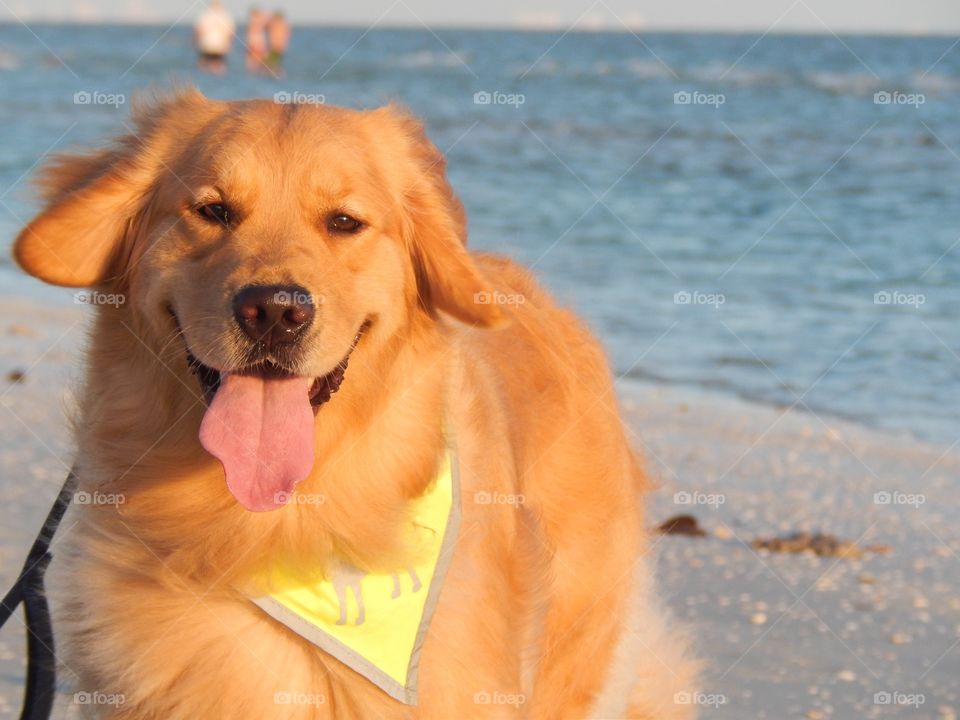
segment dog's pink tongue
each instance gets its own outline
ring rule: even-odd
[[[252,511],[272,510],[284,505],[295,485],[306,477],[312,468],[314,459],[314,417],[310,403],[307,383],[304,378],[266,379],[259,377],[226,373],[202,421],[199,438],[204,448],[222,462],[229,490],[244,507]]]

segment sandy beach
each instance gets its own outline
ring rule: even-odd
[[[955,486],[960,473],[960,452],[788,408],[765,407],[698,391],[622,382],[618,387],[635,442],[661,486],[650,502],[651,525],[681,513],[695,516],[706,533],[704,537],[659,536],[656,548],[664,591],[676,614],[692,627],[707,668],[701,694],[676,700],[700,703],[702,718],[956,718],[960,705],[960,528]],[[58,305],[11,296],[0,298],[9,318],[0,325],[0,491],[4,508],[0,527],[0,579],[5,589],[10,584],[67,470],[72,454],[64,413],[77,372],[86,308],[72,305],[66,293]],[[823,532],[855,543],[866,552],[858,558],[775,553],[751,547],[753,540],[800,531]],[[22,679],[23,627],[14,620],[0,634],[0,718],[18,714]],[[30,316],[29,325],[8,319]],[[68,527],[57,539],[69,542]]]
[[[632,427],[640,436],[652,471],[661,478],[662,488],[652,499],[650,517],[655,523],[674,513],[693,513],[709,535],[704,538],[664,537],[658,546],[664,589],[677,613],[693,626],[702,655],[708,663],[703,692],[726,703],[702,709],[703,718],[955,718],[960,710],[960,536],[955,485],[960,472],[960,453],[795,410],[766,408],[691,392],[637,386],[622,393]],[[875,550],[858,559],[770,553],[750,547],[753,540],[797,531],[824,532]],[[675,504],[675,499],[723,500],[712,504]]]

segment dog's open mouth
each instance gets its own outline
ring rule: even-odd
[[[261,360],[232,371],[221,371],[204,364],[188,351],[188,364],[200,383],[207,406],[200,426],[199,439],[205,450],[222,463],[228,489],[242,506],[253,511],[273,510],[287,504],[296,485],[310,474],[314,463],[315,417],[319,409],[342,385],[350,357],[369,325],[366,321],[359,329],[343,359],[329,372],[322,376],[311,378],[296,374],[273,360]]]
[[[366,320],[359,329],[347,353],[334,369],[322,376],[316,377],[310,385],[308,392],[309,401],[314,413],[340,389],[344,379],[350,356],[371,323]],[[221,371],[201,363],[188,349],[187,354],[188,366],[199,382],[204,400],[209,407],[221,384]],[[263,361],[249,365],[234,374],[260,377],[266,380],[284,379],[297,377],[285,368],[271,361]]]

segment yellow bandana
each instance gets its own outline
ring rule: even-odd
[[[289,575],[272,576],[271,585],[275,592],[252,600],[272,617],[367,678],[397,700],[410,705],[417,705],[417,673],[421,648],[439,595],[458,531],[460,512],[458,469],[453,451],[448,451],[441,463],[436,480],[428,491],[414,502],[413,522],[410,527],[411,539],[419,551],[413,565],[391,574],[369,574],[343,561],[338,562],[329,579],[306,584]]]

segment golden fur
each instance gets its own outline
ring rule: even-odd
[[[658,720],[692,716],[693,706],[674,703],[674,693],[693,690],[694,665],[655,601],[640,505],[646,482],[625,438],[605,357],[580,320],[554,304],[527,273],[505,258],[467,253],[465,214],[446,180],[443,158],[411,116],[393,107],[368,112],[259,102],[218,102],[188,90],[138,109],[134,131],[108,150],[56,160],[41,178],[47,206],[17,238],[15,256],[26,271],[48,282],[124,294],[125,304],[97,307],[76,429],[81,489],[123,494],[124,503],[73,507],[51,571],[59,654],[76,689],[123,695],[123,705],[86,708],[116,720],[525,717],[542,719],[622,716]],[[251,579],[277,558],[322,572],[335,552],[368,569],[397,567],[406,508],[432,478],[446,424],[456,438],[462,477],[463,519],[456,550],[422,654],[419,707],[405,707],[262,613],[243,594]],[[204,405],[186,362],[187,347],[207,365],[229,370],[241,362],[241,336],[231,329],[230,296],[250,282],[301,284],[323,299],[304,344],[297,375],[322,376],[344,355],[360,322],[373,321],[351,358],[343,387],[316,415],[316,464],[298,491],[323,494],[324,504],[292,504],[274,512],[248,513],[227,492],[221,467],[197,442]],[[228,231],[197,218],[194,205],[212,195],[226,198],[241,220]],[[369,224],[357,237],[332,237],[317,218],[347,208]],[[301,692],[324,698],[320,704],[277,705],[275,693]],[[522,496],[520,504],[483,504],[474,501],[483,492]],[[514,696],[515,703],[477,703],[478,692]],[[484,302],[493,291],[515,303]]]

